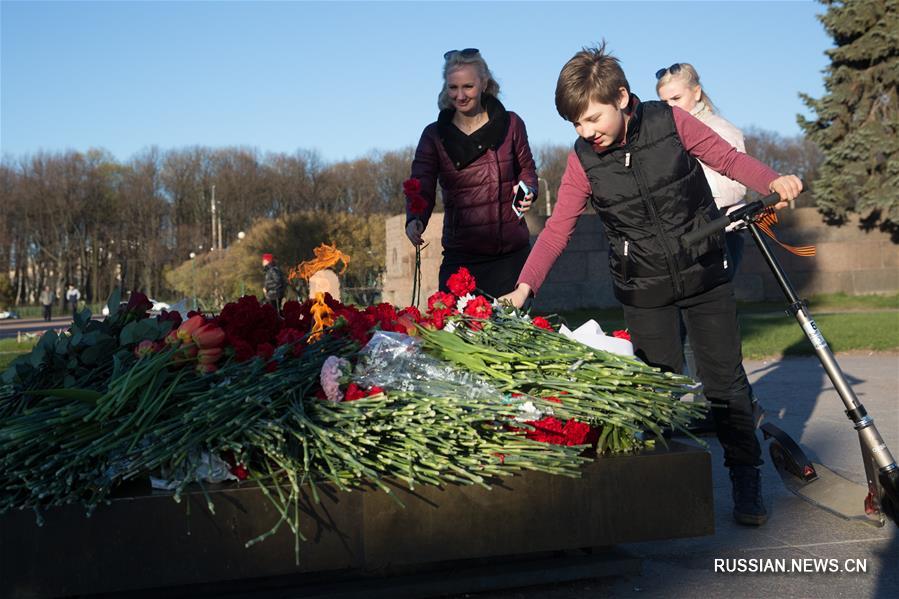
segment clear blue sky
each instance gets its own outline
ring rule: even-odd
[[[553,100],[555,81],[562,64],[581,47],[604,37],[622,62],[634,92],[645,99],[655,99],[653,72],[676,61],[693,62],[708,92],[727,118],[741,127],[756,126],[786,135],[797,135],[796,114],[806,111],[797,93],[823,94],[822,73],[831,41],[816,18],[824,6],[814,2],[232,2],[24,2],[1,1],[0,144],[3,154],[16,157],[42,150],[105,148],[122,161],[151,144],[166,149],[195,145],[219,147],[239,144],[277,153],[316,148],[327,161],[357,158],[374,149],[388,150],[415,144],[424,126],[435,119],[443,51],[454,48],[479,47],[501,85],[504,104],[525,118],[532,144],[573,142],[573,128],[558,117]]]

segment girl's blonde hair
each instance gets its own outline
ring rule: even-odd
[[[676,63],[665,69],[660,69],[657,75],[656,91],[658,92],[662,86],[674,79],[682,80],[689,88],[701,87],[699,75],[694,66],[689,63]],[[704,103],[712,113],[717,113],[717,109],[706,92],[702,87],[700,101]]]
[[[494,97],[498,97],[500,90],[499,84],[496,82],[485,61],[478,51],[473,54],[463,54],[463,52],[455,51],[448,55],[443,68],[443,74],[444,84],[438,96],[438,108],[441,110],[453,107],[453,103],[449,96],[446,84],[447,77],[454,70],[467,65],[474,66],[478,76],[481,81],[486,81],[487,85],[483,93],[488,94]]]

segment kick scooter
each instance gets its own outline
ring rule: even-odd
[[[739,223],[747,228],[790,304],[787,310],[797,320],[844,404],[846,414],[858,433],[867,484],[863,486],[848,480],[825,466],[811,462],[796,442],[785,432],[770,422],[760,427],[766,440],[770,439],[769,452],[773,463],[788,489],[803,499],[846,519],[859,521],[882,527],[888,518],[899,526],[899,467],[868,414],[848,383],[824,337],[808,311],[807,302],[799,298],[763,235],[760,225],[770,207],[779,202],[779,195],[772,194],[709,222],[682,237],[682,242],[687,246],[722,230],[732,223]]]

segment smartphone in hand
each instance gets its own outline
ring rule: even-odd
[[[517,191],[513,199],[512,206],[513,211],[520,220],[524,215],[524,213],[521,209],[521,203],[530,192],[529,188],[527,186],[523,181],[519,181]]]

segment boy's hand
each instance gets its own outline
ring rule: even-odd
[[[789,201],[794,200],[801,192],[803,188],[801,179],[794,175],[786,175],[777,178],[770,183],[769,190],[773,193],[779,194],[781,201],[774,206],[775,209],[779,210],[787,206]]]
[[[406,234],[412,244],[417,246],[422,244],[422,236],[424,229],[423,223],[417,219],[413,219],[406,225]]]
[[[514,291],[499,297],[498,300],[501,302],[505,301],[510,303],[517,309],[521,309],[530,294],[531,290],[530,286],[525,283],[520,283]]]

